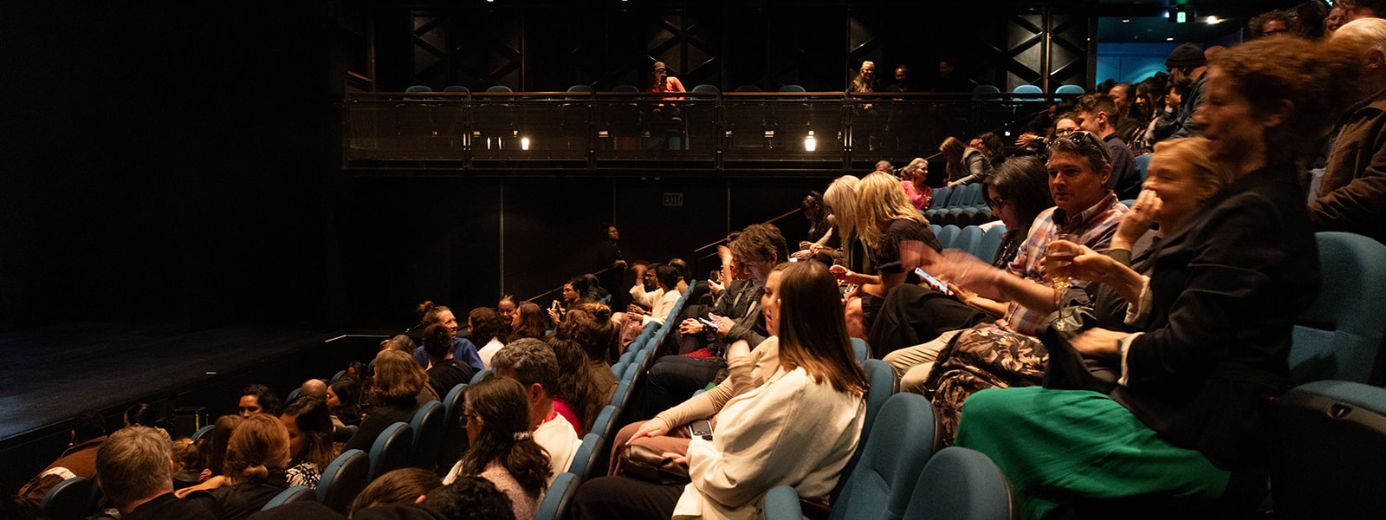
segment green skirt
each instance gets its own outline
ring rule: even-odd
[[[1101,393],[1086,391],[1054,390],[1038,387],[988,389],[972,395],[964,404],[955,444],[984,452],[996,463],[1010,481],[1023,518],[1041,519],[1062,505],[1086,499],[1111,499],[1148,495],[1221,497],[1228,484],[1229,472],[1216,468],[1199,451],[1172,447],[1124,407]]]

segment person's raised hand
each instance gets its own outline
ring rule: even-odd
[[[1151,229],[1155,217],[1163,203],[1156,193],[1150,190],[1142,190],[1127,214],[1123,216],[1113,237],[1111,247],[1115,249],[1123,249],[1130,250],[1135,241]]]
[[[835,264],[829,268],[830,274],[840,282],[845,281],[854,273],[845,266]]]

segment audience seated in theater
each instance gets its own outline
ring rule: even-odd
[[[468,322],[471,338],[484,345],[479,349],[478,354],[485,368],[490,368],[490,358],[504,346],[504,340],[508,333],[508,327],[496,310],[488,307],[479,307],[472,310],[468,316]]]
[[[420,326],[425,329],[430,325],[439,324],[443,326],[447,332],[452,351],[449,357],[471,368],[474,373],[485,369],[478,354],[476,346],[466,338],[457,336],[458,323],[452,311],[446,306],[435,305],[429,300],[419,305],[419,311],[422,315]],[[429,367],[429,358],[424,346],[421,344],[413,350],[414,357],[420,366],[425,368]]]
[[[347,375],[328,386],[325,402],[332,414],[334,428],[341,430],[345,426],[359,426],[362,418],[359,405],[360,385],[358,381]]]
[[[928,167],[928,161],[917,156],[906,166],[901,171],[901,178],[900,183],[912,205],[919,210],[924,210],[928,208],[932,199],[932,189],[927,185]]]
[[[1045,318],[1056,310],[1060,301],[1067,303],[1076,299],[1078,304],[1088,304],[1084,281],[1074,281],[1066,292],[1059,293],[1049,281],[1043,264],[1047,246],[1059,233],[1076,235],[1082,244],[1105,251],[1120,220],[1128,210],[1105,185],[1111,171],[1105,145],[1092,134],[1081,132],[1050,142],[1048,160],[1049,188],[1056,207],[1041,213],[1030,226],[1029,233],[1007,269],[993,268],[964,251],[950,250],[941,255],[926,254],[926,271],[983,297],[995,300],[1009,300],[1006,313],[1000,321],[986,327],[996,327],[1030,336],[1037,334]],[[942,335],[928,342],[881,355],[894,368],[904,390],[915,392],[926,378],[938,353],[953,339],[956,333]]]
[[[1129,146],[1133,146],[1134,139],[1140,131],[1142,125],[1146,120],[1143,113],[1138,110],[1140,104],[1136,102],[1136,87],[1130,83],[1121,82],[1115,85],[1107,94],[1114,103],[1115,111],[1108,117],[1108,121],[1114,128],[1114,135]],[[1114,167],[1114,172],[1120,168]]]
[[[868,266],[866,255],[856,229],[856,211],[857,203],[856,188],[860,182],[859,178],[849,175],[836,178],[825,191],[824,200],[828,207],[830,229],[828,234],[811,244],[801,244],[802,250],[795,255],[801,260],[828,254],[834,261],[838,261],[855,271],[865,271]],[[723,259],[724,267],[728,260]]]
[[[1120,279],[1135,286],[1134,316],[1144,320],[1145,332],[1133,334],[1097,328],[1085,331],[1069,340],[1077,355],[1120,368],[1119,383],[1109,397],[1075,384],[1070,391],[1037,387],[985,390],[970,397],[963,409],[956,444],[985,452],[1006,474],[1026,518],[1080,512],[1090,502],[1138,497],[1148,510],[1159,497],[1184,510],[1221,497],[1240,470],[1265,467],[1261,416],[1267,401],[1289,386],[1288,361],[1293,323],[1319,293],[1318,253],[1294,166],[1308,156],[1315,141],[1303,137],[1322,133],[1350,97],[1345,83],[1358,56],[1289,35],[1243,43],[1215,55],[1205,78],[1208,101],[1195,114],[1212,156],[1233,178],[1198,214],[1163,241],[1151,261],[1149,278],[1133,276],[1122,266]],[[1088,265],[1114,266],[1090,252],[1074,259],[1070,273],[1074,278],[1105,279],[1111,275]]]
[[[243,388],[238,406],[239,415],[244,418],[248,418],[254,415],[267,414],[273,417],[279,415],[282,402],[278,395],[265,385],[259,384],[254,384]]]
[[[420,404],[418,396],[427,386],[426,375],[410,355],[396,350],[385,350],[377,353],[374,383],[372,390],[375,405],[367,411],[357,432],[347,441],[342,450],[358,449],[368,452],[376,439],[383,430],[395,422],[408,422]]]
[[[174,463],[174,471],[172,475],[174,488],[179,489],[198,484],[201,480],[201,473],[207,466],[205,454],[203,448],[208,442],[194,442],[189,438],[184,437],[172,442],[172,456]]]
[[[1081,129],[1077,121],[1077,117],[1071,112],[1064,112],[1055,116],[1053,124],[1048,128],[1043,136],[1033,132],[1027,132],[1020,135],[1015,142],[1015,146],[1022,154],[1034,155],[1043,157],[1046,153],[1045,148],[1048,142],[1058,137],[1066,136]]]
[[[1362,58],[1357,69],[1359,78],[1351,98],[1355,105],[1345,120],[1332,148],[1317,198],[1309,203],[1310,218],[1317,230],[1344,231],[1366,235],[1386,244],[1386,20],[1379,18],[1363,18],[1344,25],[1331,37],[1331,45],[1352,49]]]
[[[604,364],[594,366],[586,355],[582,346],[576,341],[556,335],[546,340],[557,358],[558,366],[557,392],[553,400],[563,403],[563,407],[555,407],[561,410],[566,409],[570,415],[565,415],[580,436],[587,433],[600,411],[610,400],[610,396],[603,397],[603,389],[597,387],[594,373],[612,374],[610,367]],[[575,310],[569,312],[569,316],[585,311]]]
[[[558,373],[558,361],[551,348],[545,342],[535,339],[522,339],[511,343],[493,358],[496,376],[520,382],[529,410],[529,428],[533,433],[533,440],[547,452],[552,470],[548,475],[549,479],[567,471],[581,442],[576,429],[557,409],[553,396],[557,387]],[[468,393],[473,389],[469,386]]]
[[[1209,158],[1207,140],[1200,138],[1179,138],[1161,142],[1153,159],[1145,188],[1135,206],[1121,221],[1105,255],[1089,255],[1093,263],[1131,265],[1134,258],[1142,275],[1151,252],[1151,240],[1144,239],[1154,222],[1159,224],[1158,237],[1162,239],[1176,233],[1195,215],[1201,204],[1221,188],[1230,176],[1225,169]],[[922,392],[930,398],[944,430],[944,438],[951,442],[957,427],[959,413],[968,397],[982,389],[1041,385],[1050,358],[1048,348],[1036,338],[994,327],[981,327],[974,331],[965,331],[940,353],[922,386]],[[1128,302],[1139,300],[1138,283],[1124,283],[1109,277],[1095,277],[1086,288],[1093,305],[1080,307],[1097,322],[1095,326],[1117,330],[1140,331],[1141,323],[1126,323]],[[1088,254],[1093,251],[1067,242],[1053,242],[1050,249],[1067,248],[1077,253]],[[1108,375],[1119,371],[1119,367],[1100,370]],[[1139,276],[1135,270],[1120,269],[1121,273]],[[914,381],[910,381],[909,390],[916,390]],[[1107,271],[1115,273],[1119,270],[1113,265]],[[1117,376],[1109,376],[1109,380],[1114,383]]]
[[[1198,130],[1192,120],[1195,109],[1202,103],[1204,95],[1203,87],[1207,68],[1207,58],[1201,48],[1191,43],[1185,43],[1175,48],[1167,58],[1166,65],[1172,82],[1176,83],[1184,81],[1189,81],[1188,93],[1183,96],[1173,123],[1165,128],[1158,130],[1152,143],[1171,137],[1185,137],[1198,134]]]
[[[319,399],[326,399],[327,384],[324,380],[313,378],[305,381],[300,387],[300,391],[299,396],[306,396],[315,397]]]
[[[807,239],[810,243],[819,240],[829,232],[830,224],[828,219],[830,212],[825,206],[823,195],[817,191],[810,191],[801,202],[801,212],[808,223]]]
[[[575,341],[582,350],[586,360],[595,398],[600,404],[609,402],[619,382],[611,369],[611,365],[606,359],[616,359],[613,355],[616,349],[617,332],[609,319],[602,319],[604,306],[595,305],[593,309],[582,306],[568,313],[558,327],[555,338]]]
[[[888,174],[873,173],[862,180],[857,189],[857,218],[856,227],[875,273],[858,273],[840,265],[832,266],[832,272],[840,281],[860,286],[854,295],[849,293],[847,303],[847,320],[849,333],[854,337],[866,338],[884,299],[891,290],[903,283],[920,281],[913,272],[919,265],[924,249],[940,250],[941,246],[924,217],[911,205],[898,181]]]
[[[355,498],[350,507],[350,516],[354,517],[362,510],[388,504],[399,504],[410,505],[421,504],[429,494],[442,487],[441,479],[432,471],[416,468],[402,468],[387,472],[368,484]]]
[[[725,346],[744,339],[752,345],[759,345],[768,336],[759,304],[765,281],[771,268],[787,256],[783,237],[775,226],[768,224],[754,224],[744,229],[731,244],[729,264],[737,266],[732,276],[738,279],[727,285],[711,308],[701,305],[688,306],[681,314],[685,319],[680,323],[677,341],[680,355],[661,356],[650,368],[643,387],[637,395],[640,400],[638,417],[648,417],[681,401],[693,392],[710,384],[727,365],[722,352]],[[698,319],[707,319],[717,325],[706,325]]]
[[[1130,200],[1139,195],[1141,182],[1140,174],[1136,167],[1134,155],[1130,148],[1117,133],[1117,126],[1121,122],[1119,109],[1111,97],[1098,94],[1089,94],[1080,98],[1075,109],[1076,116],[1082,129],[1096,136],[1106,144],[1111,170],[1111,174],[1106,186],[1115,193],[1119,200]]]
[[[287,483],[291,486],[297,485],[315,489],[322,473],[337,455],[333,445],[333,428],[328,410],[323,400],[309,396],[301,396],[287,406],[280,418],[289,435],[291,457],[290,466],[286,473]]]
[[[650,292],[643,292],[644,301],[651,301],[648,311],[633,306],[625,313],[618,313],[616,318],[618,322],[623,323],[628,319],[634,320],[633,316],[637,316],[642,324],[655,323],[663,324],[682,295],[677,287],[681,279],[679,271],[675,266],[660,264],[654,264],[643,270],[637,265],[636,270],[642,277],[653,278],[657,288]],[[630,290],[633,297],[637,295],[636,288],[642,288],[642,284],[638,283]]]
[[[849,84],[847,91],[850,93],[871,93],[879,90],[879,81],[875,73],[875,62],[868,60],[862,62],[858,71]]]
[[[1004,141],[998,135],[993,132],[984,132],[976,137],[970,142],[970,146],[982,152],[986,157],[990,166],[993,168],[1004,162],[1008,155],[1006,150]]]
[[[444,484],[453,484],[459,477],[478,476],[492,482],[509,497],[516,520],[532,519],[549,481],[556,475],[550,463],[549,452],[537,442],[538,432],[531,433],[531,409],[528,405],[534,393],[510,377],[492,377],[468,387],[464,394],[466,426],[470,448],[444,478]]]
[[[106,439],[105,423],[100,414],[93,410],[80,412],[72,421],[69,446],[60,456],[19,490],[19,495],[35,504],[40,503],[47,492],[53,487],[64,480],[74,477],[92,478],[96,473],[96,465],[97,451]]]
[[[770,336],[753,350],[747,341],[737,341],[728,347],[727,377],[711,390],[694,396],[674,407],[660,412],[651,420],[634,422],[621,429],[614,438],[608,471],[611,476],[623,475],[623,469],[620,464],[624,445],[639,445],[664,453],[686,455],[689,441],[685,426],[690,422],[715,416],[731,398],[764,384],[779,367],[777,337],[779,322],[779,292],[783,271],[792,264],[787,262],[776,265],[767,277],[764,291],[760,296],[760,307]]]
[[[213,513],[193,503],[177,499],[173,493],[173,484],[170,470],[172,461],[167,432],[159,429],[137,425],[124,428],[114,433],[101,446],[94,459],[95,471],[102,493],[120,512],[123,520],[211,520],[217,518]]]
[[[510,295],[504,295],[498,302],[496,309],[497,313],[506,327],[506,338],[510,337],[512,324],[514,320],[514,316],[517,312],[518,306],[514,297]]]
[[[758,518],[762,496],[774,485],[789,485],[809,500],[822,500],[831,492],[857,444],[864,418],[866,380],[851,351],[836,283],[826,267],[816,262],[801,262],[785,267],[775,294],[767,295],[769,315],[778,319],[778,367],[762,385],[728,399],[717,414],[715,433],[690,440],[686,455],[666,454],[675,462],[688,465],[690,485],[663,485],[622,477],[602,477],[585,482],[578,491],[569,515],[579,519],[614,518]],[[745,348],[738,348],[737,363],[751,364]],[[645,434],[660,435],[659,420]],[[748,376],[751,370],[740,368],[738,378]]]
[[[966,145],[960,140],[954,137],[949,137],[943,141],[939,149],[946,166],[947,180],[947,186],[952,187],[975,182],[983,182],[990,173],[992,168],[989,158],[980,150]]]
[[[445,520],[520,520],[514,516],[514,507],[507,494],[488,479],[477,476],[462,476],[452,483],[431,492],[424,503],[426,509],[437,512]]]
[[[544,312],[537,304],[530,302],[522,302],[512,315],[511,328],[512,332],[507,340],[508,344],[520,339],[541,339],[545,337],[548,322]]]
[[[562,284],[560,299],[553,300],[547,311],[550,324],[560,322],[563,313],[582,300],[597,301],[596,297],[591,299],[589,281],[583,276],[577,276]]]
[[[436,395],[445,396],[454,386],[469,382],[477,371],[455,359],[451,348],[453,335],[446,326],[441,323],[436,323],[425,327],[423,337],[423,347],[428,358],[428,363],[426,372],[428,384]]]
[[[881,357],[903,348],[918,345],[934,339],[944,332],[969,328],[979,323],[994,321],[1007,313],[1007,303],[984,297],[954,284],[949,284],[953,297],[924,284],[902,284],[888,294],[869,336],[870,347]],[[988,178],[984,192],[989,205],[1006,229],[992,265],[1004,269],[1012,262],[1028,235],[1031,224],[1040,213],[1054,205],[1048,186],[1048,174],[1042,159],[1031,156],[1014,157],[1002,165]]]
[[[226,455],[225,467],[227,480],[213,490],[203,486],[179,490],[183,499],[210,512],[222,520],[241,520],[260,510],[268,501],[287,487],[285,474],[290,460],[289,436],[281,421],[267,414],[259,414],[246,419],[233,431]]]

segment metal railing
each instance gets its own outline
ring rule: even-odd
[[[343,104],[344,163],[350,169],[443,169],[480,170],[641,168],[656,164],[670,168],[846,171],[861,163],[885,157],[928,156],[950,135],[967,136],[999,128],[1014,131],[1055,96],[1006,94],[991,100],[977,100],[970,96],[906,93],[855,95],[840,93],[766,93],[686,94],[529,92],[524,93],[352,93]]]

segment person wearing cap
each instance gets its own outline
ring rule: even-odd
[[[657,93],[675,92],[680,93],[687,92],[678,78],[667,75],[667,70],[665,64],[660,61],[656,61],[653,66],[653,80],[650,92]]]
[[[1167,138],[1186,137],[1199,134],[1193,127],[1192,116],[1202,99],[1204,76],[1207,66],[1207,59],[1202,48],[1192,43],[1185,43],[1175,48],[1165,62],[1173,82],[1184,80],[1190,81],[1189,93],[1184,98],[1175,120],[1175,124],[1170,127],[1171,133],[1167,135],[1156,135],[1156,140],[1162,140]]]

